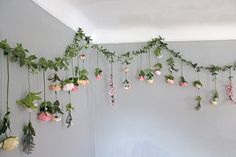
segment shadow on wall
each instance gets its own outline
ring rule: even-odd
[[[171,157],[169,153],[167,153],[167,151],[162,149],[158,146],[153,144],[149,141],[141,141],[143,142],[139,142],[134,145],[133,150],[129,151],[126,151],[119,149],[113,152],[114,153],[110,156],[117,157]],[[129,152],[131,153],[126,153]]]

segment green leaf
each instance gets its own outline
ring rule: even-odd
[[[36,101],[41,100],[41,97],[38,95],[42,94],[40,92],[36,93],[32,92],[29,92],[23,99],[19,100],[16,101],[17,104],[29,109],[31,109],[37,111],[38,109],[37,105],[36,107],[35,105]]]

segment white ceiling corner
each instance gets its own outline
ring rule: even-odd
[[[139,0],[32,0],[37,4],[69,27],[76,31],[78,27],[83,28],[86,33],[91,36],[95,43],[108,43],[141,42],[149,40],[160,35],[164,37],[168,41],[206,40],[219,40],[236,39],[236,0],[200,0],[196,1],[192,0],[180,0],[176,1],[172,0],[147,0],[143,1]]]

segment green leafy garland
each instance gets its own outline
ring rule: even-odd
[[[231,69],[236,69],[236,63],[222,66],[216,65],[202,66],[190,60],[186,60],[180,53],[168,48],[168,43],[164,42],[164,38],[160,37],[155,38],[147,42],[144,47],[139,50],[130,51],[123,54],[110,51],[102,46],[95,44],[93,44],[91,38],[85,34],[81,28],[79,28],[75,35],[72,43],[68,45],[63,56],[64,57],[55,57],[54,60],[47,59],[43,57],[39,58],[34,55],[30,55],[27,49],[23,48],[22,44],[17,44],[15,48],[10,47],[6,40],[0,41],[0,48],[4,50],[4,55],[9,55],[12,62],[19,63],[20,66],[26,66],[33,72],[37,72],[42,69],[47,70],[49,69],[57,71],[61,69],[67,70],[71,59],[79,55],[80,51],[90,48],[95,50],[99,53],[103,54],[109,62],[116,62],[118,61],[124,64],[129,64],[133,61],[134,57],[144,53],[148,53],[152,48],[156,48],[155,49],[154,53],[157,57],[162,55],[160,52],[164,50],[170,54],[175,58],[181,61],[194,69],[198,68],[200,70],[204,70],[209,72],[213,75],[221,71],[225,71]]]

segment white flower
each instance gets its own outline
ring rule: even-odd
[[[68,83],[64,85],[63,88],[64,91],[70,91],[74,88],[74,84],[72,83]]]
[[[62,118],[58,116],[54,116],[52,120],[56,122],[60,122],[62,119]]]
[[[126,74],[129,70],[127,67],[125,67],[124,71]]]
[[[124,84],[124,89],[127,90],[131,88],[131,85],[129,84],[125,85]]]
[[[155,70],[154,73],[159,76],[160,74],[161,76],[161,71],[159,70]]]
[[[154,79],[149,79],[146,81],[150,84],[153,84],[154,83]]]
[[[10,137],[6,137],[8,138],[4,139],[4,141],[0,143],[1,148],[7,151],[9,151],[13,150],[18,146],[19,142],[19,141],[18,137],[12,136]]]
[[[211,103],[213,105],[217,105],[219,103],[215,100],[212,100]]]

